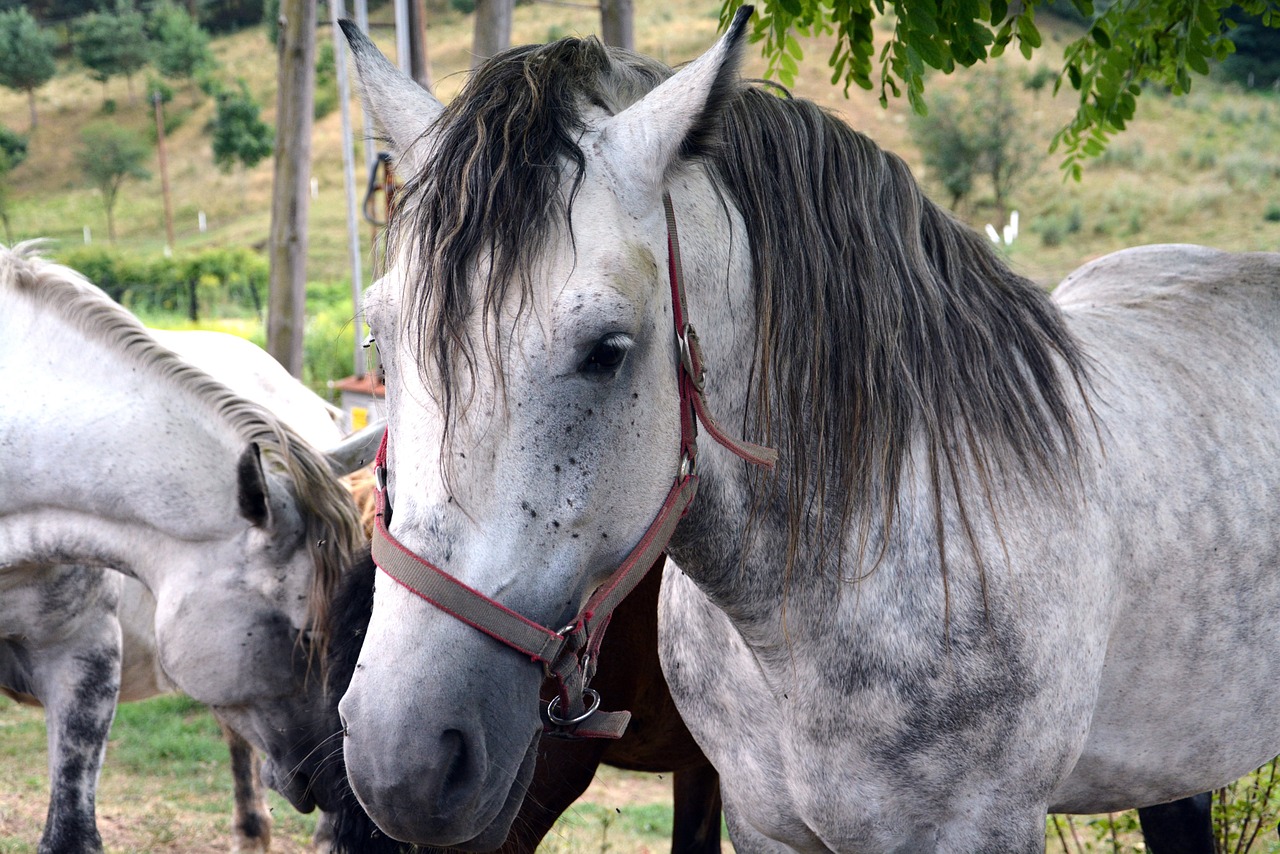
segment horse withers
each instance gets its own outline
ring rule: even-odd
[[[367,106],[392,140],[406,184],[392,229],[393,265],[364,305],[387,371],[389,422],[386,474],[392,514],[385,539],[404,556],[379,583],[361,663],[341,703],[351,784],[375,820],[396,837],[479,848],[502,838],[519,809],[548,711],[537,699],[544,668],[492,627],[489,615],[502,608],[525,619],[530,633],[577,637],[590,596],[638,546],[648,548],[676,485],[697,481],[697,495],[671,534],[660,608],[663,668],[684,720],[717,769],[734,846],[751,851],[1041,851],[1046,811],[1099,812],[1170,801],[1224,784],[1280,753],[1280,711],[1267,699],[1280,674],[1274,613],[1280,602],[1280,455],[1280,256],[1162,245],[1118,252],[1072,273],[1052,298],[1010,270],[988,242],[925,198],[904,163],[813,104],[738,81],[747,10],[711,50],[679,71],[584,39],[515,49],[479,67],[449,108],[420,91],[350,30]],[[772,473],[742,464],[732,432],[780,451]],[[406,565],[440,582],[428,591],[406,581]],[[700,451],[690,438],[691,409],[704,426]]]

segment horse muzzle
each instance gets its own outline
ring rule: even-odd
[[[454,658],[487,662],[488,667],[441,674],[409,673],[399,656],[377,657],[358,667],[338,707],[344,735],[343,748],[349,785],[370,818],[390,837],[417,844],[485,850],[502,844],[532,776],[541,728],[535,705],[542,671],[479,633],[467,634],[447,624],[464,642],[430,644],[438,663]],[[364,653],[378,640],[377,627],[372,624]]]

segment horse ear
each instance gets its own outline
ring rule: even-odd
[[[270,517],[266,480],[261,461],[259,448],[256,443],[250,443],[239,459],[237,468],[238,484],[238,502],[241,515],[256,527],[267,527]]]
[[[425,136],[428,129],[444,109],[443,105],[429,92],[392,65],[378,49],[354,23],[344,19],[339,22],[353,54],[360,83],[362,104],[386,136],[396,157],[415,175],[423,167],[427,148]]]
[[[351,474],[363,468],[373,461],[388,426],[385,420],[378,420],[362,429],[345,437],[339,444],[326,450],[325,455],[334,474],[340,477]]]
[[[747,5],[739,8],[726,32],[713,47],[608,122],[601,130],[601,150],[623,195],[639,194],[635,201],[645,206],[656,201],[669,168],[678,155],[690,156],[699,153],[711,142],[718,128],[720,108],[732,92],[736,82],[747,26],[754,7]]]

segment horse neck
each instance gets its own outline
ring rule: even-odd
[[[0,565],[13,563],[74,562],[124,569],[152,586],[168,561],[178,560],[196,544],[226,540],[245,525],[226,511],[236,506],[236,460],[246,444],[228,424],[186,388],[97,342],[51,322],[32,329],[28,340],[8,342],[17,353],[55,352],[58,357],[14,373],[11,389],[15,403],[0,414],[0,438],[23,481],[0,497]]]
[[[723,429],[735,436],[742,436],[747,419],[754,358],[756,314],[744,220],[732,205],[723,207],[708,182],[700,191],[673,193],[679,224],[685,224],[679,234],[689,320],[698,332],[706,363],[706,395],[710,410]],[[751,479],[759,475],[702,430],[699,435],[699,494],[671,543],[670,552],[685,573],[691,576],[716,604],[732,613],[744,613],[754,602],[776,599],[782,576],[756,557],[745,561],[743,545],[748,537],[759,543],[765,529],[754,522]]]

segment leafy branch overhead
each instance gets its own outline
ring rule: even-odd
[[[881,105],[904,94],[917,114],[927,112],[923,94],[927,68],[950,72],[1000,55],[1012,44],[1028,59],[1042,44],[1035,13],[1047,3],[1000,0],[760,0],[751,37],[762,44],[770,75],[791,86],[803,56],[802,38],[833,34],[837,42],[829,58],[833,84],[879,91]],[[1264,0],[1120,0],[1110,3],[1087,0],[1065,0],[1089,23],[1086,33],[1067,46],[1055,93],[1065,83],[1079,94],[1073,119],[1055,135],[1050,149],[1065,152],[1064,169],[1078,179],[1083,159],[1101,153],[1111,135],[1123,129],[1134,113],[1143,84],[1157,84],[1181,95],[1191,90],[1192,73],[1207,74],[1210,61],[1221,61],[1233,52],[1234,14],[1258,16],[1266,26],[1280,27],[1280,1]],[[877,17],[892,22],[891,34],[877,50],[872,24]],[[725,24],[744,0],[724,0],[721,22]]]

